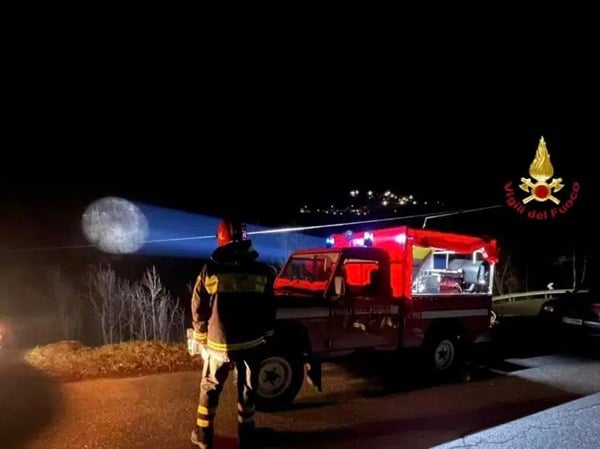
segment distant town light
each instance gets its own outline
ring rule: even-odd
[[[418,201],[413,194],[405,194],[399,195],[390,190],[379,192],[372,190],[368,190],[362,198],[358,189],[351,189],[349,193],[353,200],[339,204],[331,204],[324,209],[312,208],[307,204],[298,211],[302,214],[328,214],[340,216],[351,214],[361,216],[367,216],[373,213],[384,212],[390,206],[394,207],[389,209],[394,213],[398,213],[398,208],[404,206],[415,206],[419,204],[430,205],[436,204],[443,206],[444,204],[439,201]]]

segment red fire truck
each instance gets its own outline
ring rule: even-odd
[[[292,402],[298,394],[306,376],[312,385],[321,391],[321,360],[363,349],[382,350],[420,349],[429,368],[439,374],[451,372],[457,367],[469,345],[486,336],[492,324],[492,290],[494,265],[497,260],[496,240],[402,226],[355,234],[351,231],[330,236],[324,248],[296,251],[291,254],[274,282],[278,304],[276,330],[269,355],[263,360],[259,375],[258,402],[262,410],[279,408]]]

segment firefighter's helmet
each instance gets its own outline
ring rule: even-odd
[[[222,246],[232,242],[237,242],[245,240],[247,236],[246,229],[246,225],[241,222],[237,220],[224,219],[219,223],[217,231],[217,240],[218,246]]]

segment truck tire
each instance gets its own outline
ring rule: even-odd
[[[264,357],[260,365],[258,376],[258,381],[256,395],[256,405],[258,410],[264,412],[280,410],[287,407],[293,402],[300,391],[304,380],[304,365],[300,356],[275,349]]]
[[[426,366],[434,376],[442,376],[444,377],[453,375],[457,373],[462,365],[462,353],[459,336],[449,332],[437,332],[428,337],[425,343],[424,352]]]

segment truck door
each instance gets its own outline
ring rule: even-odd
[[[398,305],[394,305],[387,283],[382,282],[384,278],[380,273],[384,268],[378,260],[354,258],[344,260],[341,271],[344,277],[345,291],[341,297],[331,303],[330,334],[330,343],[333,350],[353,349],[394,345],[397,341],[398,331]]]

